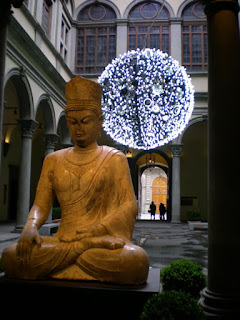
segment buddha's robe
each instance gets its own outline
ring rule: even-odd
[[[61,220],[58,232],[52,237],[41,236],[41,246],[34,245],[29,264],[17,263],[16,254],[16,245],[11,246],[5,250],[3,257],[6,266],[5,271],[7,276],[18,278],[37,279],[46,278],[92,280],[104,281],[117,283],[136,284],[145,282],[148,274],[148,259],[144,250],[131,243],[132,234],[137,212],[136,202],[127,161],[125,156],[119,151],[109,147],[101,146],[89,162],[84,163],[84,157],[79,157],[79,161],[72,161],[70,157],[71,148],[58,151],[51,154],[45,158],[36,194],[35,204],[47,208],[51,208],[54,192],[59,202],[61,209]],[[100,235],[81,238],[81,230],[101,229]],[[12,265],[14,259],[15,266]]]

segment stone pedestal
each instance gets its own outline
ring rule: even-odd
[[[180,223],[180,204],[181,206],[180,199],[180,156],[182,149],[182,145],[180,144],[172,144],[171,146],[172,156],[173,154],[172,163],[172,218],[171,222],[174,223]]]
[[[226,159],[223,155],[225,149],[237,152],[236,146],[238,146],[240,137],[239,129],[240,111],[239,104],[240,48],[238,17],[238,2],[234,0],[221,1],[211,0],[205,0],[208,23],[208,46],[209,68],[209,123],[209,135],[208,139],[209,145],[209,211],[208,228],[209,232],[208,267],[208,285],[203,294],[202,304],[209,319],[240,319],[240,275],[238,261],[240,246],[239,226],[240,222],[239,205],[239,187],[240,175],[238,154],[232,154],[228,161],[229,167],[226,166]]]
[[[0,289],[5,293],[1,301],[1,311],[7,311],[14,304],[14,310],[9,310],[11,316],[15,309],[17,315],[20,309],[23,314],[31,313],[33,317],[40,316],[49,317],[54,316],[55,319],[58,316],[70,318],[72,317],[82,319],[122,319],[139,320],[144,304],[151,295],[160,291],[160,269],[156,268],[151,268],[149,272],[147,283],[139,286],[125,286],[93,282],[73,281],[51,280],[38,281],[16,280],[11,280],[4,277],[0,278]]]

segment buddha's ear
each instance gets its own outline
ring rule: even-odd
[[[99,120],[101,123],[102,125],[103,121],[103,115],[101,114],[98,119],[99,119]]]

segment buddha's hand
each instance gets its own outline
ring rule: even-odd
[[[23,231],[18,241],[16,250],[17,258],[20,262],[25,263],[29,263],[30,260],[33,247],[36,245],[40,247],[41,245],[41,238],[37,230],[35,229],[27,229]]]
[[[87,238],[82,240],[83,248],[83,250],[87,250],[91,248],[104,248],[112,250],[119,249],[123,248],[124,247],[126,243],[122,238],[109,236],[102,236],[104,237]]]
[[[109,249],[114,249],[112,250],[116,249],[119,249],[124,247],[126,243],[122,238],[113,238],[113,240],[110,245]]]

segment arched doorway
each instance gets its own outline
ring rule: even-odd
[[[160,218],[158,214],[159,214],[159,206],[162,201],[167,208],[168,188],[168,178],[166,172],[160,167],[154,166],[156,167],[151,167],[144,170],[141,176],[141,200],[140,217],[146,219],[151,219],[149,212],[148,214],[149,206],[153,200],[157,208],[156,214],[157,214],[156,218]]]

